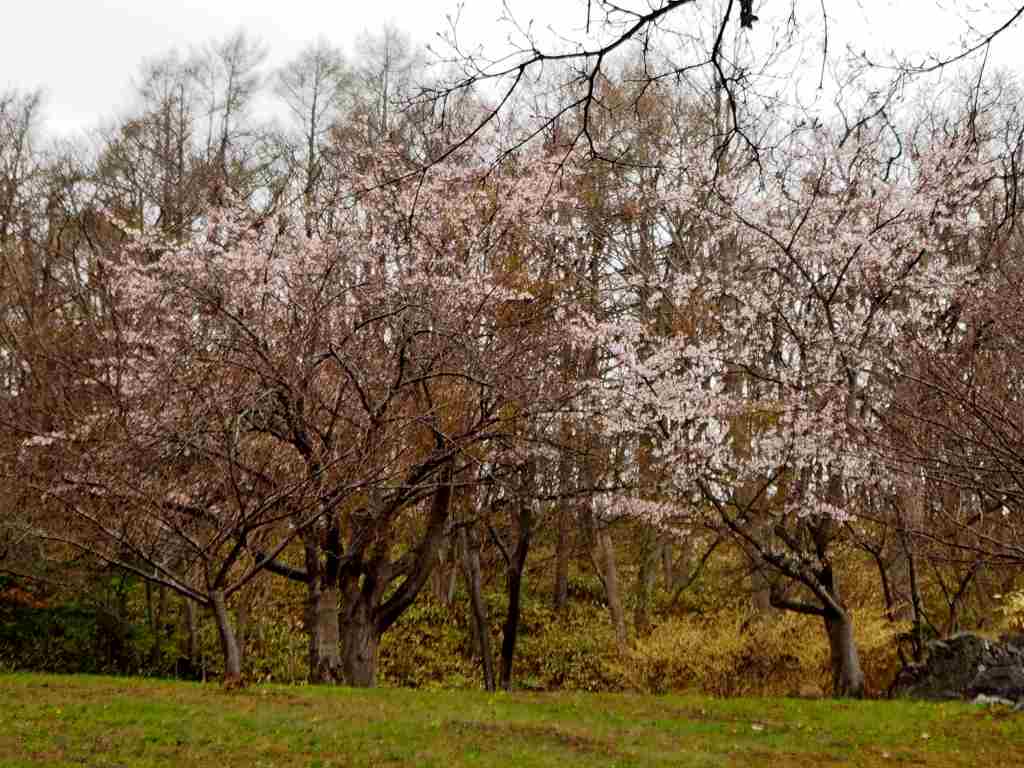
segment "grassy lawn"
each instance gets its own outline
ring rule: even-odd
[[[571,766],[818,766],[836,764],[863,766],[931,766],[1024,765],[1024,715],[960,704],[736,699],[718,700],[699,697],[577,694],[488,694],[462,691],[365,690],[260,686],[228,693],[213,685],[85,676],[0,675],[0,766],[247,766]]]

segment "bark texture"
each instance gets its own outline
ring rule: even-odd
[[[496,690],[496,683],[493,652],[490,634],[490,620],[482,592],[482,579],[479,552],[480,546],[479,535],[475,526],[468,530],[464,528],[460,529],[459,538],[464,575],[470,599],[474,648],[481,658],[485,690],[490,691]]]
[[[531,464],[522,470],[523,480],[521,489],[524,494],[516,506],[516,524],[517,538],[515,550],[510,553],[495,535],[495,540],[500,545],[506,561],[507,610],[503,628],[500,669],[500,685],[505,690],[511,690],[512,682],[512,673],[521,609],[520,605],[523,575],[532,537],[533,519],[532,498],[534,468]]]
[[[346,684],[358,687],[375,686],[379,644],[381,637],[413,602],[426,584],[437,559],[437,553],[445,537],[452,499],[452,465],[450,460],[439,472],[437,486],[432,495],[425,528],[418,545],[404,556],[394,561],[389,559],[390,541],[380,540],[347,558],[339,570],[339,581],[344,607],[341,625],[341,657],[342,677]],[[397,513],[402,507],[395,505],[380,511],[379,517]]]
[[[835,613],[829,612],[824,619],[830,645],[833,686],[833,696],[840,698],[862,698],[864,694],[864,678],[859,659],[859,655],[853,633],[853,623],[847,611]]]
[[[315,591],[309,606],[311,627],[310,638],[310,661],[311,665],[310,678],[312,682],[323,683],[332,683],[341,681],[341,666],[339,615],[339,591],[336,586]]]
[[[379,644],[381,635],[373,620],[371,607],[364,601],[360,601],[348,612],[344,635],[344,651],[342,659],[342,668],[344,680],[347,684],[356,687],[373,687],[376,683],[376,676]]]
[[[597,557],[601,574],[603,579],[610,616],[619,648],[623,649],[627,646],[628,640],[624,610],[619,582],[614,546],[610,533],[606,527],[602,527],[597,533]]]
[[[211,603],[220,641],[225,666],[223,682],[226,687],[238,687],[241,683],[241,658],[236,636],[227,607],[224,593],[220,590],[213,590],[210,595]]]

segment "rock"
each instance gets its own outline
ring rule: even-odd
[[[910,665],[901,670],[890,688],[890,695],[898,697],[940,700],[948,699],[991,700],[1007,701],[1011,704],[1024,701],[1024,636],[1003,637],[996,642],[970,633],[961,634],[928,643],[924,662]]]
[[[986,669],[974,677],[966,692],[968,696],[975,697],[981,695],[988,695],[1015,702],[1024,699],[1024,666],[1018,665],[1014,666],[999,666]]]
[[[1009,706],[1014,707],[1014,701],[996,696],[989,696],[984,694],[980,694],[973,699],[972,703],[981,706]]]
[[[900,672],[890,690],[892,695],[900,697],[941,700],[963,698],[964,693],[977,674],[979,666],[984,666],[983,657],[988,650],[988,640],[972,634],[962,633],[945,640],[937,640],[928,644],[925,662],[910,665]]]

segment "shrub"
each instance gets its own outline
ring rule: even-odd
[[[647,692],[665,692],[691,689],[718,696],[760,695],[765,696],[790,695],[819,690],[824,693],[830,690],[829,646],[820,619],[789,613],[759,619],[744,611],[724,611],[709,617],[672,619],[660,625],[647,637],[638,641],[626,665],[625,673],[636,687]],[[898,665],[895,638],[905,627],[890,622],[879,612],[861,611],[855,617],[855,630],[868,692],[884,691]]]
[[[1024,632],[1024,591],[1014,591],[1002,597],[1003,603],[999,610],[1003,617],[1002,623],[1004,628],[1012,632]]]
[[[428,595],[422,595],[381,639],[378,676],[383,683],[401,687],[425,688],[436,687],[467,687],[479,684],[481,677],[478,664],[470,657],[468,643],[469,631],[462,611],[439,604]]]
[[[544,598],[525,595],[521,607],[520,625],[513,671],[513,686],[535,690],[569,689],[574,690],[604,691],[621,689],[623,682],[614,648],[614,639],[605,610],[595,603],[569,603],[563,616],[557,616]],[[425,595],[408,610],[382,640],[380,652],[380,678],[385,684],[409,687],[482,687],[482,676],[479,659],[472,656],[468,612],[458,598],[452,607],[441,605]],[[486,595],[491,621],[491,638],[496,667],[500,662],[501,625],[504,615],[504,598],[498,591]]]

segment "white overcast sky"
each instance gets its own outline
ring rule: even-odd
[[[212,39],[221,38],[242,27],[270,47],[270,70],[291,58],[306,44],[322,36],[350,52],[356,35],[390,22],[409,33],[415,41],[428,45],[447,26],[446,15],[457,13],[458,0],[5,0],[0,38],[0,89],[42,87],[46,94],[45,119],[47,128],[58,134],[76,133],[114,116],[129,106],[132,78],[142,60],[177,48],[183,52]],[[832,47],[851,37],[860,50],[925,50],[940,45],[950,50],[964,29],[955,16],[965,9],[996,8],[991,15],[971,17],[981,26],[1008,18],[1007,10],[1017,3],[1005,0],[828,0],[825,4],[833,18],[841,11],[852,15],[853,22],[832,25]],[[584,25],[586,0],[505,0],[519,22],[534,21],[535,28],[552,27],[569,38]],[[460,39],[479,42],[489,51],[500,50],[512,29],[498,20],[503,15],[502,0],[465,0],[461,14]],[[1024,22],[1008,32],[993,52],[996,63],[1024,73]],[[789,0],[761,0],[762,16],[774,6],[785,11]],[[945,9],[944,16],[930,12],[937,5]],[[623,4],[644,5],[643,0],[624,0]],[[707,0],[707,6],[723,0]]]
[[[131,80],[144,58],[157,56],[175,47],[182,52],[211,40],[225,37],[241,27],[270,47],[269,70],[289,60],[306,44],[322,37],[350,52],[356,36],[391,22],[425,46],[447,27],[446,15],[458,13],[458,0],[3,0],[3,31],[0,35],[0,88],[45,89],[45,122],[53,132],[64,133],[91,126],[123,109],[131,98]],[[499,0],[471,0],[461,12],[463,37],[484,39],[491,44],[500,44],[504,38],[498,22],[503,10]],[[543,17],[545,23],[567,24],[576,0],[510,0],[524,18]]]

